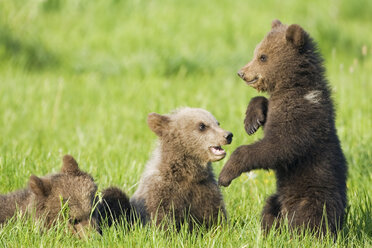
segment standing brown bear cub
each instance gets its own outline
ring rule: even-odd
[[[268,198],[262,213],[262,226],[265,231],[269,230],[274,222],[279,223],[283,218],[287,218],[291,228],[307,227],[316,232],[325,233],[327,229],[334,234],[342,226],[346,202],[346,182],[347,166],[336,132],[334,110],[327,81],[325,77],[321,57],[312,38],[298,25],[283,25],[276,19],[272,24],[272,29],[255,50],[253,60],[241,69],[238,74],[246,83],[259,91],[266,91],[271,98],[257,97],[251,100],[247,110],[245,122],[245,128],[248,134],[254,133],[260,126],[264,126],[264,138],[254,143],[238,147],[233,153],[223,169],[219,177],[219,185],[228,186],[234,178],[238,177],[241,173],[257,169],[271,169],[275,171],[277,183],[277,192]]]

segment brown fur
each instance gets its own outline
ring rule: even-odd
[[[212,153],[211,146],[219,146],[231,143],[232,134],[220,128],[216,119],[208,112],[202,109],[183,108],[169,115],[149,114],[148,119],[148,124],[151,130],[159,136],[159,143],[151,159],[148,163],[137,190],[130,200],[144,224],[151,220],[158,225],[162,223],[166,225],[174,222],[177,228],[185,222],[189,223],[191,229],[195,223],[204,224],[208,227],[218,222],[218,217],[226,218],[226,214],[223,199],[212,170],[211,163],[224,158],[225,152],[218,155]]]
[[[98,219],[97,223],[100,228],[102,228],[106,222],[109,227],[115,223],[123,223],[125,224],[132,223],[133,219],[131,205],[127,196],[122,190],[116,187],[110,187],[103,190],[102,195],[102,200],[97,206],[97,214]]]
[[[94,226],[90,221],[93,201],[97,188],[92,177],[88,174],[80,170],[77,163],[73,157],[69,155],[65,155],[63,159],[63,164],[61,172],[40,178],[34,175],[30,176],[28,188],[24,189],[5,195],[0,195],[0,223],[3,223],[10,218],[15,215],[17,210],[21,211],[23,214],[30,215],[36,219],[44,218],[46,227],[51,227],[57,219],[61,218],[61,206],[67,204],[68,208],[69,218],[72,230],[79,235],[83,235],[84,229],[92,224]]]
[[[255,50],[253,60],[243,67],[238,74],[250,85],[260,91],[266,91],[270,95],[266,111],[262,99],[253,99],[248,107],[245,125],[248,133],[257,129],[256,119],[260,119],[261,124],[265,126],[263,139],[251,144],[238,147],[233,153],[221,172],[219,179],[219,185],[227,186],[242,173],[256,169],[271,169],[275,171],[277,182],[277,192],[268,198],[262,213],[262,226],[266,231],[270,230],[274,221],[280,222],[281,218],[288,218],[289,223],[292,228],[307,226],[314,231],[319,231],[324,234],[327,228],[334,234],[342,226],[346,202],[346,181],[347,165],[336,133],[334,111],[327,80],[325,79],[321,56],[317,51],[315,44],[308,34],[297,24],[286,26],[275,20],[272,25],[272,29]],[[261,122],[262,113],[267,117]],[[327,223],[323,214],[323,209],[326,213]]]

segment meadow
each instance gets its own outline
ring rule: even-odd
[[[230,187],[222,189],[229,217],[229,224],[190,234],[185,230],[175,233],[166,233],[153,227],[136,225],[130,231],[123,228],[106,228],[101,236],[93,232],[88,239],[79,239],[66,232],[65,224],[41,233],[39,227],[26,219],[13,220],[0,228],[0,247],[292,247],[372,247],[372,32],[372,0],[299,1],[294,0],[274,1],[229,1],[191,0],[183,1],[161,0],[93,0],[0,0],[0,193],[3,194],[26,186],[31,173],[40,176],[60,170],[62,156],[68,152],[77,159],[81,168],[93,175],[100,190],[112,185],[118,186],[131,195],[135,191],[142,172],[156,142],[156,137],[147,126],[146,119],[149,112],[165,113],[182,106],[200,107],[209,110],[220,121],[221,127],[234,133],[233,144],[226,146],[227,158],[213,165],[216,176],[233,150],[240,145],[254,142],[262,137],[262,130],[250,137],[245,132],[243,126],[244,113],[249,100],[259,94],[237,77],[236,72],[251,59],[255,46],[270,29],[271,20],[278,18],[286,24],[297,23],[310,33],[317,42],[325,60],[326,73],[332,88],[337,117],[336,126],[349,167],[348,182],[348,206],[345,224],[336,241],[328,237],[320,240],[307,234],[301,236],[291,235],[284,226],[280,233],[273,231],[264,239],[260,229],[260,213],[265,200],[275,189],[274,172],[258,171],[243,175],[234,181]]]

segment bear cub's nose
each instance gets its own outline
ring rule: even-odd
[[[244,77],[244,72],[240,71],[237,72],[239,73],[237,73],[239,77],[243,79]]]
[[[228,132],[224,135],[224,139],[225,137],[227,141],[227,144],[231,144],[233,136],[234,135],[230,132]]]

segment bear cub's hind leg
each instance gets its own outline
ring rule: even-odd
[[[275,194],[269,197],[266,201],[266,203],[262,212],[262,230],[263,228],[265,234],[268,234],[274,223],[275,221],[276,223],[275,227],[279,226],[279,215],[281,210],[281,206],[278,200],[278,196],[279,195]]]
[[[261,96],[257,96],[257,97],[252,98],[247,108],[246,112],[246,116],[244,122],[244,126],[246,131],[248,135],[252,135],[253,134],[258,130],[260,126],[264,126],[266,120],[268,105],[268,101],[265,97]]]

